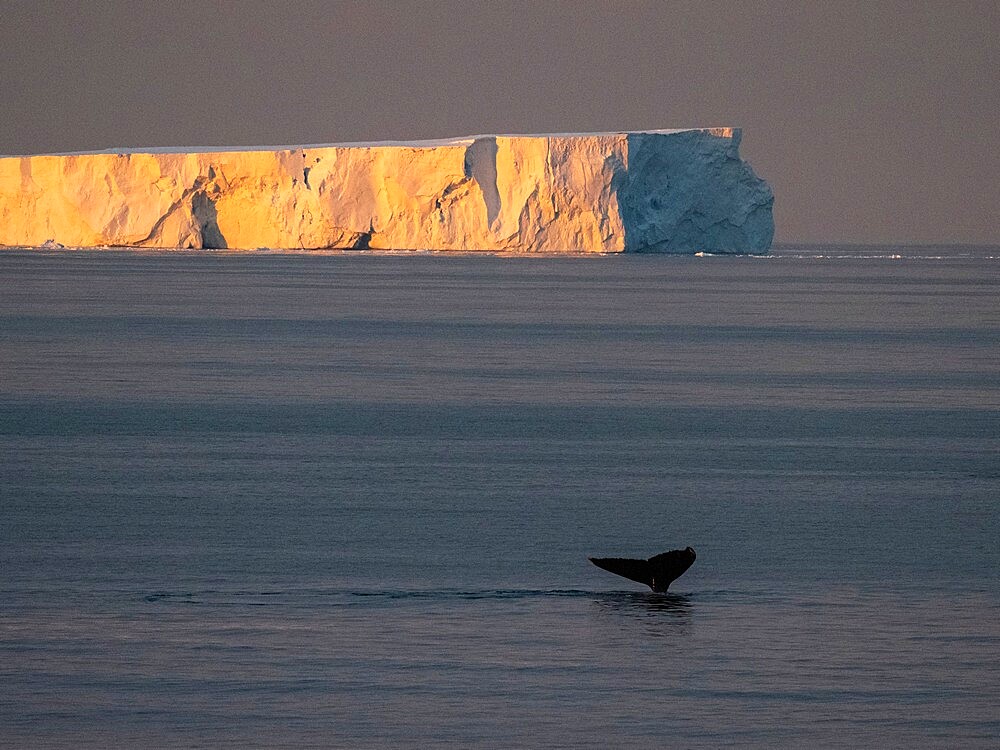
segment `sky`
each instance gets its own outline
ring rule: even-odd
[[[933,2],[735,2],[549,1],[303,2],[116,0],[88,3],[0,0],[0,154],[16,154],[126,147],[272,145],[447,137],[472,134],[639,130],[694,126],[742,126],[742,154],[775,189],[776,242],[919,243],[1000,243],[1000,2]]]

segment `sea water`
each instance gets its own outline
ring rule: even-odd
[[[997,248],[783,247],[767,257],[515,257],[426,255],[2,251],[0,255],[0,747],[997,747],[1000,733],[1000,254]],[[647,556],[691,544],[699,553],[695,565],[662,596],[590,565],[587,556]]]

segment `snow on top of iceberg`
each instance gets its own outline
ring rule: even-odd
[[[708,131],[720,137],[733,137],[737,129],[729,127],[656,129],[629,131],[539,133],[527,134],[484,134],[438,139],[369,141],[288,145],[234,146],[209,146],[187,147],[180,146],[109,148],[104,149],[36,154],[23,154],[10,156],[72,156],[96,154],[163,154],[289,151],[323,148],[432,148],[458,146],[467,146],[477,140],[485,138],[574,138],[620,136],[634,134],[648,134],[665,135],[693,131]],[[5,155],[0,158],[10,158]]]

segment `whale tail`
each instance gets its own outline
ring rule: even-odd
[[[678,578],[692,565],[696,558],[694,548],[688,547],[683,550],[674,550],[657,555],[646,560],[622,558],[588,558],[594,565],[615,574],[648,586],[655,592],[666,592],[672,582]]]

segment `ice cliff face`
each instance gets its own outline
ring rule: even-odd
[[[472,250],[528,252],[764,252],[770,247],[773,231],[771,190],[738,155],[740,130],[718,129],[570,135],[488,136],[407,143],[356,144],[249,150],[104,152],[0,158],[0,245],[37,246],[51,240],[72,247],[115,246],[205,248]]]

